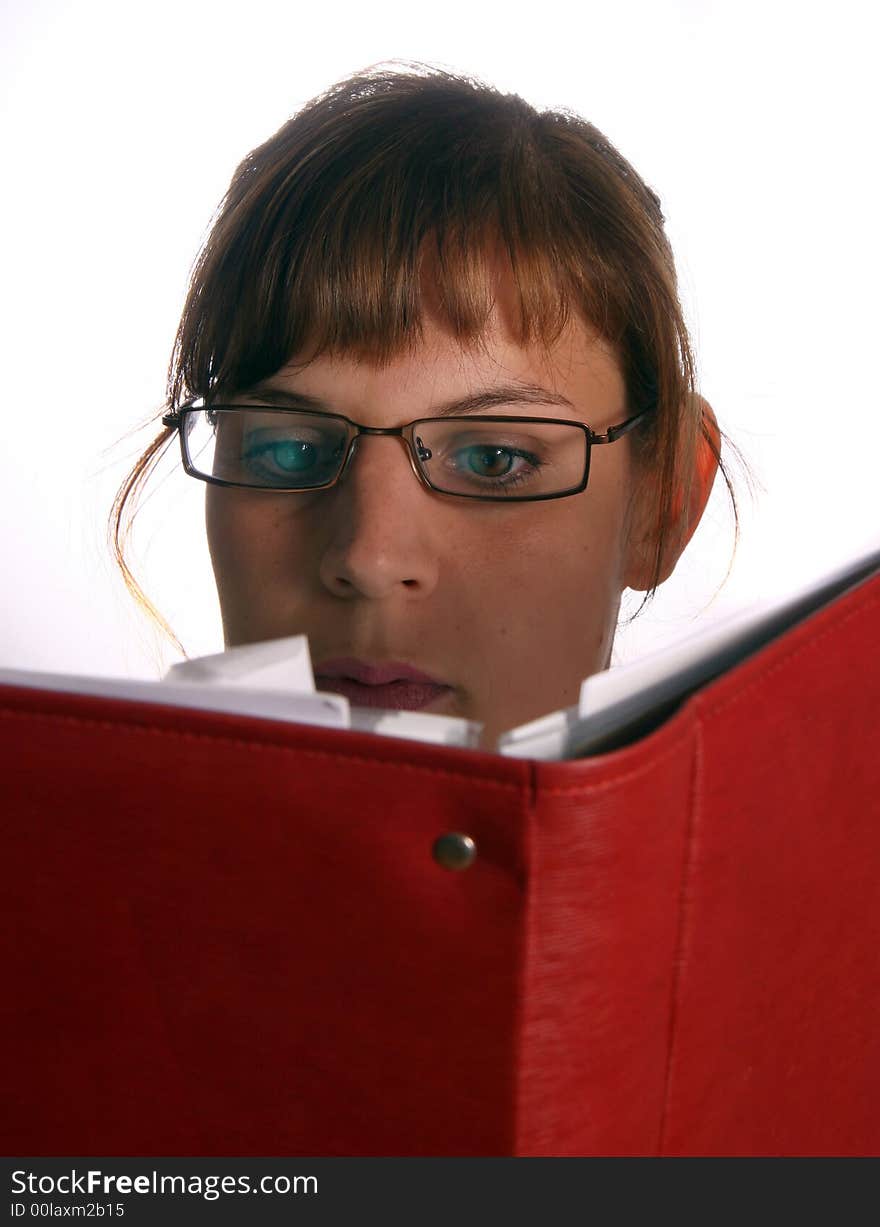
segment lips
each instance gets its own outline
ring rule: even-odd
[[[388,662],[380,664],[371,664],[352,658],[336,658],[319,663],[313,668],[317,689],[342,694],[357,706],[407,710],[419,710],[450,691],[451,687],[401,662]]]

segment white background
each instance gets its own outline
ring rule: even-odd
[[[702,390],[762,484],[753,498],[737,466],[732,469],[742,503],[743,535],[728,582],[734,528],[720,480],[703,524],[675,574],[635,624],[619,634],[615,661],[630,659],[718,616],[819,573],[878,539],[880,458],[877,357],[878,248],[876,35],[873,3],[641,1],[566,5],[349,3],[322,4],[156,1],[144,6],[97,0],[7,0],[2,9],[2,282],[3,398],[0,458],[0,666],[150,677],[173,661],[126,595],[104,544],[104,523],[116,487],[150,433],[123,437],[157,409],[190,266],[237,162],[311,96],[355,69],[393,58],[420,60],[472,73],[539,106],[568,106],[598,124],[662,197],[699,360]],[[223,644],[202,524],[203,487],[170,466],[143,509],[135,539],[137,571],[192,655],[219,650]]]

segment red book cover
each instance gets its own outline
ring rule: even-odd
[[[837,598],[690,697],[654,731],[614,751],[575,761],[544,762],[228,714],[25,688],[0,688],[5,903],[2,1144],[6,1155],[860,1155],[880,1153],[880,904],[879,576]],[[447,833],[471,838],[474,856],[464,869],[447,868],[436,842]]]

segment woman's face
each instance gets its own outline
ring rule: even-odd
[[[351,464],[338,485],[322,492],[277,493],[207,486],[207,531],[228,647],[302,633],[307,635],[318,689],[343,692],[363,702],[364,685],[321,676],[322,663],[352,657],[367,665],[406,664],[446,685],[421,711],[459,716],[484,723],[482,748],[493,749],[500,732],[577,701],[581,679],[608,666],[622,588],[642,586],[644,558],[628,542],[627,513],[632,477],[628,438],[592,450],[588,489],[579,494],[545,502],[496,503],[459,499],[431,491],[416,478],[401,438],[360,436]],[[464,349],[435,318],[427,317],[422,345],[381,369],[353,358],[322,356],[306,364],[285,366],[261,386],[304,393],[365,426],[390,427],[438,414],[444,405],[478,393],[509,389],[509,400],[488,413],[580,420],[600,432],[628,417],[622,374],[610,348],[574,324],[550,351],[518,346],[497,308],[482,346]],[[414,693],[399,686],[401,706],[415,702]],[[257,393],[241,402],[260,403]]]

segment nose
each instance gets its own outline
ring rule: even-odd
[[[399,592],[411,597],[425,598],[436,588],[439,571],[438,543],[440,527],[437,514],[440,497],[424,486],[413,471],[404,441],[396,437],[361,436],[355,442],[353,455],[339,483],[326,493],[328,532],[320,564],[321,581],[335,595],[346,598],[363,597],[382,600]]]

